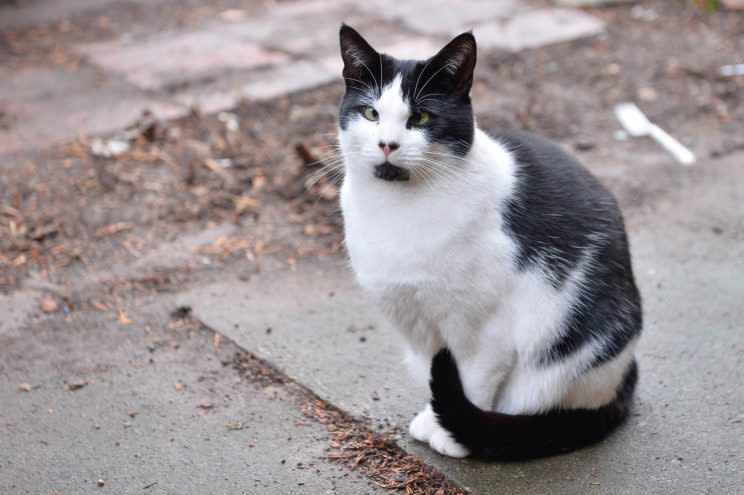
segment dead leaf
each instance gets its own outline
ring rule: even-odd
[[[131,325],[133,322],[128,316],[124,310],[119,310],[118,321],[120,324],[125,325]]]
[[[88,385],[88,382],[85,380],[79,380],[72,382],[68,383],[68,386],[69,390],[73,391],[78,390]]]
[[[41,304],[41,308],[43,312],[49,314],[58,311],[59,305],[55,299],[50,297],[47,297],[42,300]]]
[[[213,159],[209,158],[202,159],[202,164],[208,169],[214,173],[222,179],[228,186],[232,186],[236,185],[236,181],[234,177],[221,166],[218,162]]]
[[[339,188],[332,184],[328,184],[321,192],[323,199],[331,201],[336,199],[339,195]]]
[[[97,229],[95,233],[97,237],[106,237],[131,228],[133,226],[127,222],[118,222],[111,224],[107,225],[98,229]]]
[[[253,212],[257,210],[258,201],[256,199],[246,196],[241,196],[234,199],[235,211],[237,215],[241,215],[247,212]]]
[[[254,192],[258,192],[264,187],[267,182],[267,178],[262,175],[261,175],[254,177],[252,180],[252,191]]]
[[[90,301],[90,305],[94,308],[101,311],[106,311],[109,309],[107,305],[103,302],[99,300],[95,299],[94,299]]]

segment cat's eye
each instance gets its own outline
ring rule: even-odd
[[[373,107],[369,106],[364,106],[362,110],[362,113],[365,118],[371,121],[376,121],[380,118],[378,113]]]
[[[411,115],[409,120],[411,124],[418,126],[424,125],[428,122],[430,118],[430,113],[423,111],[414,111]]]

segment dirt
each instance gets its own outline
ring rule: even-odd
[[[249,103],[234,110],[241,131],[232,133],[217,117],[194,114],[177,122],[159,123],[150,137],[139,136],[129,152],[109,159],[91,156],[91,141],[82,141],[45,152],[8,158],[17,164],[8,169],[0,199],[0,264],[4,269],[0,277],[0,288],[14,288],[30,270],[39,270],[44,277],[57,278],[65,268],[75,264],[90,264],[100,260],[130,261],[184,231],[201,229],[224,221],[236,225],[240,233],[203,247],[202,254],[219,261],[240,256],[249,264],[268,254],[290,265],[297,256],[334,254],[341,250],[340,221],[336,212],[337,187],[325,179],[306,189],[305,180],[318,167],[308,167],[286,143],[301,142],[324,147],[331,141],[308,130],[307,121],[293,120],[292,111],[309,106],[326,90],[259,105]],[[331,115],[324,117],[328,128],[333,128]]]

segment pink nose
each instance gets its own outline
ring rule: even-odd
[[[388,142],[381,141],[377,144],[382,150],[386,158],[394,151],[400,147],[400,145],[396,142],[392,141]]]

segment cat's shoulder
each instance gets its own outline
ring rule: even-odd
[[[515,166],[515,171],[521,186],[517,189],[528,189],[535,192],[545,188],[574,199],[592,197],[597,200],[615,201],[611,194],[589,170],[570,153],[557,143],[540,135],[531,132],[518,130],[501,130],[487,133],[489,137],[503,147],[511,156]]]
[[[521,130],[499,130],[486,133],[490,138],[505,148],[513,157],[516,163],[522,167],[531,168],[561,169],[572,168],[580,169],[584,168],[574,157],[554,141],[535,133]]]

